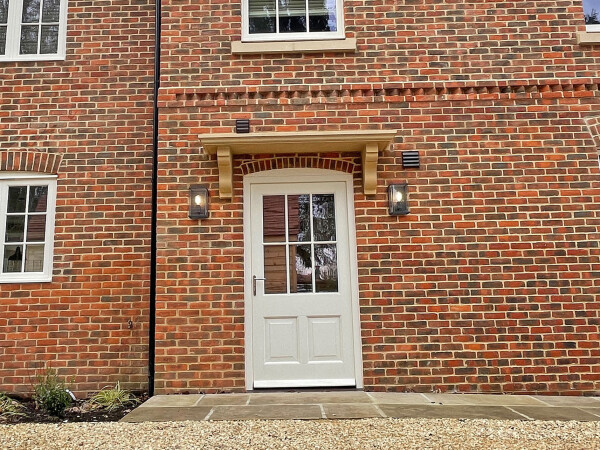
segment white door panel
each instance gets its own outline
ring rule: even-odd
[[[280,387],[341,386],[356,385],[354,342],[353,299],[351,276],[347,188],[345,182],[317,183],[250,184],[250,220],[251,258],[249,278],[257,277],[253,283],[251,300],[253,387]]]

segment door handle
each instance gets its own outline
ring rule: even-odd
[[[253,295],[256,296],[256,282],[259,281],[266,281],[266,278],[255,277],[257,276],[255,275],[253,275]]]

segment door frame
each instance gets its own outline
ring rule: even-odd
[[[244,315],[245,359],[245,382],[247,391],[254,390],[252,323],[253,318],[252,303],[252,263],[251,226],[251,184],[276,184],[322,182],[344,182],[346,187],[348,235],[351,280],[350,281],[353,335],[354,367],[356,383],[356,388],[363,388],[363,376],[361,334],[358,280],[358,267],[355,220],[353,179],[352,174],[323,169],[276,169],[258,172],[246,175],[243,181],[243,218],[244,240]]]

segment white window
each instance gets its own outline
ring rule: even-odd
[[[273,41],[296,40],[336,39],[344,39],[343,18],[343,7],[342,0],[243,0],[243,33],[242,40],[247,41]]]
[[[0,60],[49,60],[64,59],[65,55],[67,0],[0,0]]]
[[[585,22],[587,27],[587,31],[600,32],[600,0],[583,0],[583,5]]]
[[[40,176],[20,174],[4,175],[0,179],[0,282],[5,283],[36,282],[51,281],[52,275],[53,244],[54,240],[54,223],[56,196],[56,176]]]

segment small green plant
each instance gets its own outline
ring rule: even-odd
[[[17,401],[12,399],[6,395],[0,392],[0,417],[7,419],[25,415],[21,410],[23,409],[22,405]]]
[[[64,382],[58,377],[57,373],[54,369],[48,368],[36,377],[37,382],[34,388],[34,398],[36,405],[52,415],[61,416],[64,412],[71,404],[72,400],[71,396],[67,390]]]
[[[90,400],[90,404],[94,407],[100,408],[111,411],[123,406],[129,406],[138,404],[139,400],[127,390],[121,389],[119,381],[114,388],[110,387],[106,387],[94,395]]]

